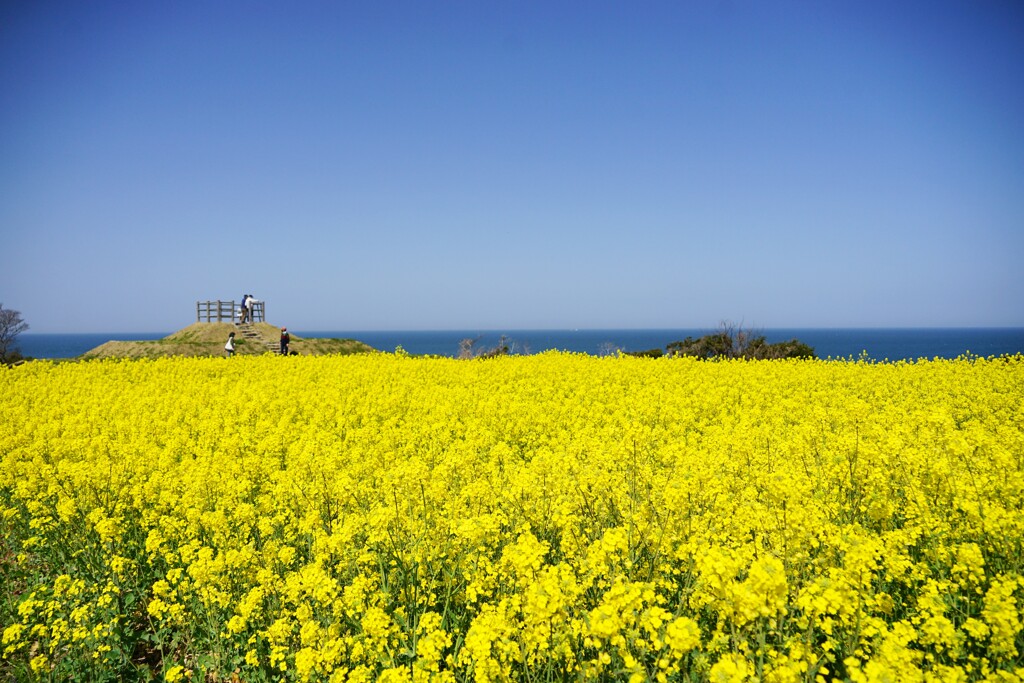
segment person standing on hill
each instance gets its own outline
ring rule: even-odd
[[[244,304],[245,310],[245,314],[247,319],[250,324],[254,322],[253,312],[254,304],[254,298],[251,294],[247,294],[245,300]]]
[[[288,355],[289,351],[290,336],[285,327],[281,327],[280,346],[280,354],[285,356]]]
[[[229,358],[233,356],[235,350],[234,345],[235,332],[231,332],[224,347],[227,352]]]

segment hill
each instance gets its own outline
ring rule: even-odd
[[[83,354],[81,359],[114,358],[150,358],[174,356],[225,356],[224,345],[231,331],[236,333],[235,343],[236,355],[258,355],[277,352],[279,342],[280,328],[268,323],[256,323],[246,327],[251,331],[251,336],[244,336],[242,328],[230,323],[202,323],[193,324],[161,339],[149,341],[109,341]],[[292,334],[289,350],[300,355],[318,355],[364,353],[377,351],[371,347],[354,339],[316,338],[303,338]]]

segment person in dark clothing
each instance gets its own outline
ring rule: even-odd
[[[280,355],[289,355],[289,350],[290,336],[286,328],[282,327],[281,329],[280,344]]]
[[[249,314],[249,310],[248,301],[250,297],[250,294],[245,294],[242,299],[240,307],[240,323],[251,322],[251,317]]]

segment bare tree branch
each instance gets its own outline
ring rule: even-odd
[[[4,308],[0,302],[0,362],[6,363],[13,359],[16,351],[15,342],[18,335],[29,329],[29,325],[23,320],[19,311]]]

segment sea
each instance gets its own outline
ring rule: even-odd
[[[580,329],[576,330],[532,330],[484,331],[462,330],[430,331],[293,331],[295,336],[357,339],[381,351],[393,352],[399,348],[412,355],[458,356],[462,340],[473,340],[473,349],[480,351],[506,344],[513,354],[534,354],[549,350],[558,350],[596,355],[663,349],[671,342],[713,333],[716,329]],[[752,330],[772,343],[796,339],[811,346],[819,358],[857,359],[889,361],[960,357],[964,354],[983,357],[1024,353],[1024,328],[806,328]],[[22,333],[15,343],[23,355],[40,359],[64,359],[76,357],[110,340],[134,341],[159,339],[171,333],[111,333],[63,334]]]

